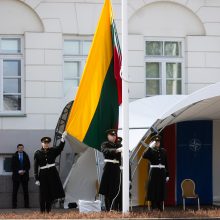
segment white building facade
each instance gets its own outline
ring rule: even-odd
[[[30,189],[32,196],[31,206],[37,206],[38,192],[33,183],[33,152],[40,147],[40,137],[47,135],[53,137],[56,125],[63,108],[70,100],[74,99],[92,39],[99,17],[104,0],[0,0],[0,140],[0,193],[4,195],[5,201],[0,203],[0,207],[6,208],[11,206],[11,185],[10,172],[8,172],[6,160],[15,151],[18,143],[23,143],[32,163]],[[131,101],[141,98],[154,95],[173,95],[188,94],[214,83],[220,81],[220,1],[216,0],[128,0],[128,29],[129,33],[128,44],[129,97]],[[62,164],[61,175],[64,179],[73,160],[70,150],[67,146],[61,160]],[[121,0],[112,0],[119,37],[121,36]],[[214,125],[219,127],[219,122]]]

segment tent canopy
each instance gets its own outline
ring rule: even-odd
[[[130,150],[133,150],[140,142],[142,140],[146,139],[149,134],[150,134],[149,129],[151,127],[158,129],[162,129],[168,125],[182,121],[197,120],[215,120],[220,119],[220,82],[201,89],[189,95],[163,95],[144,98],[130,103],[129,106],[129,140]],[[121,123],[121,110],[120,112],[119,131],[120,136]]]
[[[171,96],[159,95],[161,96],[156,96],[140,99],[129,103],[129,147],[131,151],[137,146],[139,142],[148,130],[155,122],[157,119],[162,117],[162,115],[166,113],[170,108],[172,106],[176,103],[181,99],[182,99],[186,96],[184,95],[180,95],[182,96],[176,95]],[[122,130],[122,122],[121,107],[120,105],[119,114],[119,136],[121,136]]]

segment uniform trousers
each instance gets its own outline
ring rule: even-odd
[[[51,210],[52,202],[49,195],[48,196],[48,192],[44,189],[46,188],[40,187],[40,210],[41,212],[45,212],[45,211],[49,213]]]

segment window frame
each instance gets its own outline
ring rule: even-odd
[[[151,37],[145,37],[144,40],[144,61],[145,85],[145,93],[146,97],[155,96],[147,94],[147,88],[146,83],[149,78],[146,77],[146,63],[159,63],[161,66],[161,77],[156,79],[160,80],[160,87],[159,89],[161,93],[156,95],[168,95],[166,89],[166,84],[167,80],[171,79],[166,77],[166,64],[169,63],[181,63],[181,92],[180,96],[181,95],[185,93],[185,73],[184,69],[185,65],[185,57],[184,50],[185,46],[183,38],[169,38]],[[157,55],[156,56],[152,55],[146,55],[146,42],[149,41],[154,41],[163,42],[163,55]],[[177,57],[169,56],[164,55],[165,52],[164,49],[165,42],[177,42],[181,43],[181,49],[180,56]],[[172,78],[173,79],[175,80],[176,79]]]
[[[94,36],[81,37],[77,37],[65,36],[63,39],[63,46],[66,40],[67,41],[75,41],[79,42],[79,54],[65,54],[65,52],[63,49],[63,85],[64,97],[68,96],[68,90],[65,95],[65,80],[78,80],[78,84],[75,88],[77,89],[79,85],[80,81],[86,61],[88,57],[89,53],[89,50],[87,55],[86,56],[83,52],[83,42],[85,42],[89,41],[91,44],[92,46],[92,37]],[[64,72],[65,62],[79,62],[79,77],[65,78],[64,76]]]
[[[4,167],[4,159],[7,158],[11,158],[12,160],[13,154],[14,153],[1,153],[0,156],[0,175],[7,176],[11,176],[12,175],[12,171],[10,172],[5,172]]]
[[[24,80],[24,40],[23,36],[19,35],[15,35],[11,36],[11,35],[4,36],[0,35],[0,46],[1,44],[1,40],[4,39],[19,39],[20,41],[20,52],[16,53],[3,53],[0,48],[0,116],[6,116],[4,117],[11,116],[24,116],[24,99],[25,95]],[[4,77],[3,68],[3,64],[4,60],[19,60],[20,62],[20,66],[21,76],[13,77],[21,80],[21,92],[19,93],[7,93],[16,95],[17,94],[21,96],[21,110],[17,110],[5,111],[4,108],[4,100],[3,83]]]

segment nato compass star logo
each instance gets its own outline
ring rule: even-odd
[[[202,145],[201,141],[199,139],[193,138],[195,139],[191,139],[189,143],[189,146],[190,150],[194,151],[195,152],[199,151]]]

